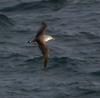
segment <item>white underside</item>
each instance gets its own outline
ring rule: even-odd
[[[54,39],[53,37],[48,35],[44,35],[44,41],[47,42]]]

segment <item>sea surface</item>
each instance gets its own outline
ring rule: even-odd
[[[100,0],[0,0],[0,98],[100,98]],[[48,30],[47,34],[53,36],[55,40],[48,42],[49,54],[49,60],[46,71],[43,70],[43,60],[42,55],[39,49],[37,44],[30,44],[26,42],[33,39],[41,25],[41,22],[46,22],[48,26]]]

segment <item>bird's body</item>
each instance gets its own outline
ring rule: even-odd
[[[47,25],[44,23],[42,23],[42,26],[38,32],[36,36],[32,41],[33,42],[37,42],[40,49],[43,55],[44,63],[44,68],[46,68],[48,61],[48,49],[46,43],[51,40],[53,39],[53,37],[48,35],[45,35],[45,34],[47,30]]]

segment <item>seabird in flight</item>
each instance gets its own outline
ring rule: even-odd
[[[48,41],[54,39],[52,36],[46,35],[45,34],[47,31],[47,24],[43,22],[42,25],[34,39],[31,41],[29,42],[37,42],[40,49],[43,55],[44,63],[44,68],[48,67],[47,66],[48,60],[48,48],[46,44]]]

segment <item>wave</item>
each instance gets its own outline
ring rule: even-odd
[[[100,70],[95,70],[97,71],[91,72],[91,74],[96,76],[100,76]]]
[[[52,57],[54,58],[49,58],[47,68],[49,70],[55,70],[56,69],[61,70],[65,71],[63,70],[68,70],[72,72],[80,72],[79,68],[77,67],[83,64],[84,62],[84,61],[72,58],[68,57]],[[28,65],[32,66],[30,65],[34,66],[32,65],[37,66],[38,65],[39,66],[43,65],[41,66],[45,65],[43,64],[43,60],[42,56],[40,57],[36,57],[31,59],[27,59],[24,64],[24,65]]]
[[[3,25],[7,26],[6,25],[8,26],[9,25],[14,25],[13,20],[6,15],[2,14],[0,14],[0,24]]]
[[[86,3],[97,3],[100,1],[92,0],[87,0],[89,1],[85,0],[83,3],[83,0],[42,0],[38,1],[26,2],[22,2],[22,1],[16,4],[17,5],[9,6],[5,7],[0,9],[1,12],[9,12],[20,11],[29,10],[33,10],[31,11],[36,10],[36,12],[39,8],[40,10],[43,9],[44,11],[44,8],[52,10],[58,10],[65,7],[67,4],[75,4],[79,3],[77,4]]]
[[[84,62],[84,60],[77,59],[69,57],[56,57],[54,58],[50,58],[50,60],[48,61],[50,61],[52,66],[54,67],[58,67],[69,68],[69,69],[73,67],[71,66],[74,66],[74,68],[78,66],[78,65],[82,65]]]
[[[89,32],[80,32],[78,33],[82,36],[84,36],[89,39],[100,39],[100,36],[93,34],[95,33]]]
[[[68,3],[73,4],[90,4],[99,3],[99,1],[97,0],[67,0]]]
[[[58,63],[63,63],[61,62],[66,63],[67,63],[67,60],[73,60],[67,57],[53,57],[55,58],[49,58],[49,59],[52,63],[52,61],[56,62],[55,61]],[[36,61],[36,62],[42,59],[42,56],[38,57],[34,57],[33,59],[29,59],[25,61],[27,62]]]
[[[29,3],[31,2],[27,3],[22,2],[20,3],[10,7],[6,7],[2,9],[1,10],[1,11],[6,12],[18,11],[22,11],[27,9],[31,9],[39,6],[37,5],[39,4],[32,2],[34,3]]]
[[[18,11],[31,10],[36,10],[36,12],[39,8],[40,10],[45,8],[48,9],[46,8],[51,9],[56,9],[54,10],[59,9],[63,7],[64,7],[66,0],[64,0],[61,2],[60,0],[56,0],[56,2],[53,1],[55,0],[49,0],[47,1],[41,1],[27,2],[20,2],[20,3],[13,6],[2,8],[0,11],[3,12],[9,12]]]
[[[6,55],[2,54],[4,55],[0,56],[1,59],[8,59],[17,58],[24,57],[22,58],[27,57],[25,55],[17,53],[7,53]]]

